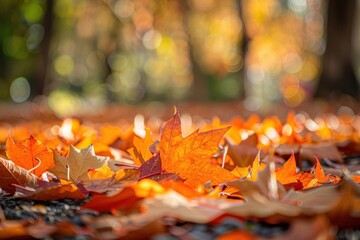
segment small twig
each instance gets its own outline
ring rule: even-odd
[[[70,181],[70,168],[66,163],[66,167],[65,165],[67,172],[67,180]]]
[[[224,168],[225,166],[226,157],[228,150],[228,145],[225,145],[223,149],[222,163],[221,167]]]
[[[41,160],[39,158],[35,157],[35,160],[38,161],[38,164],[32,168],[28,170],[29,173],[33,171],[38,168],[41,164]]]
[[[271,150],[270,155],[269,162],[270,180],[268,184],[270,196],[273,199],[279,199],[278,189],[276,177],[275,170],[275,162],[273,158],[274,152],[272,151]]]

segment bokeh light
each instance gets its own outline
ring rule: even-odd
[[[18,77],[20,78],[17,78],[11,83],[10,88],[10,96],[13,101],[18,103],[26,101],[30,96],[31,90],[28,80],[23,77]]]
[[[96,105],[102,105],[110,102],[133,103],[157,101],[207,100],[241,99],[243,94],[245,98],[244,106],[252,111],[264,108],[271,104],[282,102],[293,108],[310,98],[321,69],[321,56],[325,51],[324,34],[324,0],[247,0],[243,1],[233,0],[216,1],[212,0],[105,0],[101,1],[71,0],[54,1],[54,6],[45,0],[4,0],[0,10],[1,80],[0,99],[14,99],[9,93],[10,88],[20,76],[24,76],[35,95],[46,89],[43,93],[49,97],[49,105],[57,111],[67,107],[55,107],[58,101],[62,105],[60,96],[65,96],[64,106],[76,99]],[[45,86],[41,86],[41,78],[46,78]]]

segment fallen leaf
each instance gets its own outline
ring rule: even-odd
[[[300,149],[300,153],[301,157],[310,160],[314,161],[314,156],[318,157],[320,159],[329,159],[334,161],[338,163],[343,163],[343,160],[341,155],[335,143],[331,142],[323,142],[325,143],[309,144],[302,144]]]
[[[53,156],[52,152],[48,149],[46,145],[43,144],[32,135],[30,133],[30,137],[24,140],[17,143],[16,144],[10,136],[7,140],[6,145],[6,153],[9,158],[16,164],[21,167],[27,170],[31,170],[38,177],[54,165]]]
[[[111,176],[111,177],[103,179],[91,179],[82,183],[86,190],[91,192],[102,193],[114,191],[118,191],[122,189],[129,184],[132,183],[136,182],[139,178],[139,171],[137,170],[128,169],[124,169],[118,171]]]
[[[153,145],[154,141],[151,136],[151,134],[150,129],[147,128],[145,129],[146,133],[145,138],[143,139],[136,135],[134,136],[133,143],[134,146],[128,150],[128,151],[133,159],[136,166],[139,166],[143,164],[150,159],[153,155],[153,153],[149,150],[152,145]]]
[[[53,186],[43,189],[31,189],[31,190],[17,186],[16,187],[17,192],[22,194],[19,196],[18,197],[39,201],[51,201],[68,198],[69,199],[85,199],[88,195],[82,191],[77,185],[73,184],[58,184],[54,186]]]
[[[92,199],[88,202],[83,205],[82,208],[90,209],[95,210],[101,213],[106,212],[108,212],[112,210],[125,210],[129,211],[137,207],[139,203],[143,198],[138,196],[137,195],[135,191],[132,187],[125,187],[125,188],[120,191],[120,192],[116,194],[111,196],[101,195],[94,195]]]
[[[290,158],[286,161],[282,167],[275,170],[276,176],[277,181],[281,183],[282,185],[286,185],[297,182],[296,171],[296,162],[295,158],[294,153],[293,153]]]
[[[182,221],[188,221],[196,223],[207,223],[217,218],[223,214],[223,212],[215,206],[212,199],[188,199],[182,195],[172,190],[168,190],[168,191],[162,194],[158,194],[151,198],[147,198],[144,200],[142,205],[144,209],[143,213],[138,216],[140,218],[152,220],[160,219],[164,217],[171,217],[179,219]]]
[[[15,184],[23,186],[35,186],[38,179],[37,178],[34,174],[30,173],[26,170],[23,168],[18,166],[13,162],[9,160],[6,160],[0,157],[0,188],[3,190],[13,194],[15,193],[15,187],[12,185]]]
[[[211,180],[214,185],[235,179],[237,178],[227,170],[222,168],[214,163],[212,163],[212,156],[220,151],[218,145],[223,137],[228,128],[217,129],[199,133],[199,131],[194,132],[185,138],[182,136],[180,119],[177,109],[175,115],[164,125],[158,146],[160,153],[162,168],[163,172],[175,173],[185,180],[186,183],[193,187],[197,187],[199,185]]]
[[[122,133],[120,128],[116,126],[108,125],[103,125],[100,130],[100,139],[99,137],[98,141],[105,144],[109,146],[114,143],[117,139],[121,138]]]
[[[161,168],[161,161],[159,153],[153,156],[153,157],[143,164],[141,166],[139,169],[141,172],[140,179],[147,178],[151,177],[152,176],[158,175],[162,173]]]
[[[228,145],[228,153],[234,163],[235,166],[242,167],[246,167],[250,165],[253,161],[257,155],[259,151],[257,147],[257,142],[258,142],[256,134],[252,134],[246,139],[241,142],[237,145],[233,144],[232,142],[228,140],[226,141]]]
[[[266,165],[265,164],[261,162],[260,155],[260,151],[259,151],[254,160],[251,166],[249,173],[250,176],[248,178],[249,181],[256,181],[258,177],[259,172],[264,169]]]
[[[91,169],[88,171],[88,175],[89,179],[105,179],[111,177],[114,173],[106,163],[99,168],[95,169]]]
[[[236,176],[238,176],[240,178],[246,178],[249,174],[249,168],[251,167],[239,167],[237,166],[230,172]]]
[[[337,187],[339,197],[332,199],[333,206],[331,210],[327,213],[332,223],[343,228],[360,228],[360,186],[357,184],[350,178],[347,175],[342,182]]]
[[[164,181],[160,183],[162,186],[168,189],[171,189],[175,191],[183,196],[187,198],[195,198],[203,196],[204,194],[194,190],[194,189],[187,185],[181,182],[177,181],[171,181],[167,180],[169,181]]]
[[[336,199],[340,196],[336,185],[329,185],[318,188],[311,188],[305,192],[301,192],[292,190],[286,191],[280,187],[283,185],[277,185],[277,189],[271,189],[271,174],[269,164],[265,169],[259,173],[259,179],[255,182],[240,180],[231,181],[226,184],[240,190],[246,202],[225,202],[219,207],[229,214],[241,217],[254,217],[263,218],[276,216],[278,215],[291,218],[299,216],[303,214],[310,216],[321,214],[331,211],[334,205],[329,199]],[[275,190],[277,194],[273,194]],[[274,197],[276,195],[279,197]]]
[[[88,173],[89,169],[94,169],[99,168],[106,163],[110,159],[107,157],[103,157],[95,155],[93,146],[91,145],[84,149],[80,150],[70,144],[70,149],[69,153],[67,157],[62,156],[56,152],[54,152],[54,159],[55,165],[49,171],[58,177],[63,179],[70,180],[77,182],[85,181],[89,180]]]

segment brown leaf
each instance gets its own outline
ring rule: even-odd
[[[309,144],[302,144],[301,146],[300,153],[301,157],[309,160],[314,161],[314,156],[318,157],[320,159],[329,159],[337,162],[338,163],[343,163],[343,160],[341,155],[335,143],[331,142],[323,142],[325,143]]]
[[[253,134],[248,137],[248,138],[236,145],[227,140],[228,148],[228,153],[235,165],[235,166],[242,167],[248,167],[253,161],[257,155],[259,151],[257,147],[257,134]]]
[[[170,190],[165,193],[156,195],[152,198],[146,198],[143,203],[143,207],[147,210],[142,214],[138,216],[144,219],[155,220],[163,218],[165,216],[170,216],[179,219],[183,221],[188,221],[196,223],[207,223],[224,214],[223,212],[213,205],[212,199],[190,200],[186,198],[182,195],[172,190]]]
[[[10,193],[14,194],[15,192],[15,187],[12,185],[15,184],[23,186],[35,186],[38,179],[35,175],[30,173],[21,167],[17,166],[14,162],[0,158],[0,188]]]
[[[91,179],[82,183],[87,191],[99,193],[102,193],[114,191],[118,191],[122,189],[130,183],[132,183],[136,182],[139,178],[139,170],[125,169],[124,170],[120,170],[118,171],[109,178],[103,179]]]
[[[20,197],[32,200],[41,201],[50,201],[68,198],[71,199],[82,199],[86,198],[87,194],[82,191],[77,185],[73,184],[59,184],[54,186],[53,186],[43,189],[31,189],[31,190],[18,186],[16,187],[16,191],[22,194]]]
[[[55,166],[51,169],[49,171],[58,177],[67,180],[71,180],[77,182],[85,181],[89,180],[88,173],[87,175],[89,169],[94,169],[99,168],[108,161],[109,157],[103,157],[95,155],[93,146],[91,145],[88,147],[80,150],[70,144],[70,149],[69,153],[67,157],[62,156],[56,152],[54,152],[54,156]]]

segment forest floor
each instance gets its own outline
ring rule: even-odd
[[[70,116],[60,116],[44,106],[32,103],[20,105],[0,103],[0,196],[0,239],[237,239],[360,239],[360,106],[357,101],[340,100],[336,102],[315,101],[293,109],[283,105],[271,105],[256,112],[248,111],[240,102],[188,103],[163,104],[155,103],[132,106],[115,104],[100,108],[91,107]]]

